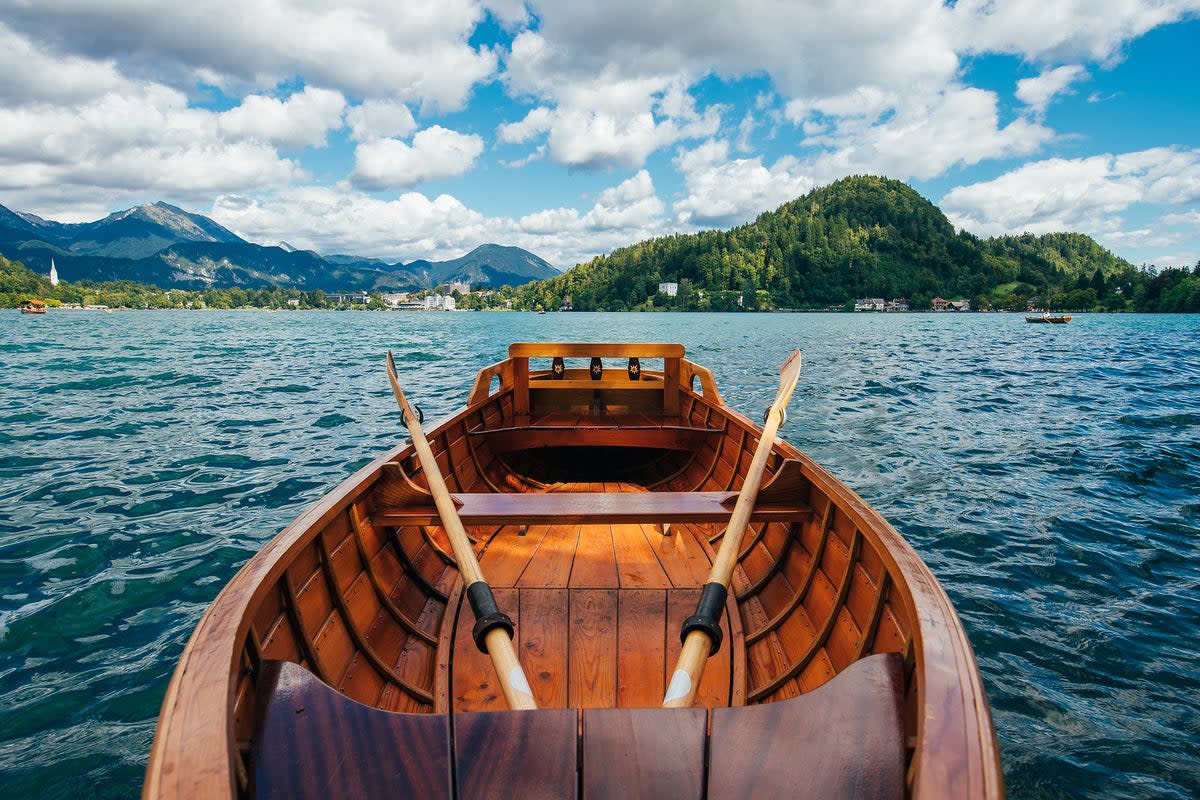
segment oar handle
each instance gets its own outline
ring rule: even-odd
[[[760,489],[767,460],[777,433],[783,422],[785,409],[798,381],[802,363],[801,350],[794,350],[780,368],[780,385],[773,403],[768,410],[760,438],[740,491],[722,542],[702,591],[696,614],[686,620],[682,629],[683,647],[663,701],[663,707],[686,707],[692,704],[708,657],[719,649],[721,641],[719,622],[741,545]]]
[[[499,611],[490,587],[485,580],[456,507],[416,413],[408,402],[399,383],[391,351],[387,353],[388,377],[407,426],[441,520],[448,537],[466,589],[468,601],[476,618],[474,635],[477,646],[489,655],[496,669],[505,698],[512,709],[536,709],[536,704],[512,643],[513,626],[510,618]]]

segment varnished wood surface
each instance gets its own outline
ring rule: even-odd
[[[492,800],[503,796],[524,800],[569,800],[577,796],[578,777],[577,750],[578,715],[573,709],[540,710],[530,711],[456,714],[454,718],[455,772],[459,800]]]
[[[256,800],[327,800],[334,797],[352,797],[366,800],[405,797],[449,800],[452,796],[449,727],[446,715],[384,713],[353,702],[316,679],[312,674],[293,663],[265,662],[261,689],[264,709],[252,759],[254,766],[254,788]]]
[[[586,492],[533,494],[461,493],[452,494],[458,505],[458,514],[464,525],[479,525],[575,523],[640,523],[646,520],[669,522],[724,523],[730,517],[730,502],[737,494],[729,492],[644,492],[623,494]],[[371,517],[375,523],[389,526],[438,524],[438,512],[431,505],[381,506]],[[812,511],[804,504],[775,502],[758,504],[751,513],[751,521],[791,521]]]
[[[458,572],[441,527],[418,519],[386,518],[389,508],[426,504],[423,475],[409,448],[398,447],[356,473],[270,542],[222,592],[198,626],[167,691],[143,790],[144,797],[247,797],[257,779],[251,752],[264,658],[302,663],[347,697],[384,709],[419,712],[430,718],[493,707],[499,696],[471,641]],[[998,798],[1004,791],[988,706],[969,643],[944,591],[910,546],[851,490],[789,444],[776,440],[767,467],[777,480],[763,489],[762,500],[792,507],[796,514],[752,521],[739,553],[723,623],[728,661],[709,664],[699,704],[710,708],[811,698],[872,653],[903,653],[906,660],[902,718],[907,794],[912,797]],[[468,528],[501,607],[515,618],[517,649],[538,701],[553,708],[635,708],[658,703],[678,650],[678,624],[690,613],[722,534],[719,521],[662,519],[677,494],[737,492],[760,433],[754,422],[722,405],[710,372],[681,359],[665,358],[663,409],[641,414],[641,425],[707,430],[694,452],[676,451],[656,476],[653,459],[637,459],[641,486],[662,491],[640,520],[621,516],[620,500],[599,511],[522,523],[503,515]],[[430,430],[430,442],[453,493],[468,494],[546,493],[548,477],[517,474],[479,432],[530,424],[581,430],[612,425],[603,412],[528,409],[529,358],[507,360],[482,371],[467,410]],[[582,493],[639,496],[634,487],[600,483]]]
[[[899,799],[905,797],[905,755],[902,725],[903,678],[900,658],[895,654],[882,654],[858,661],[825,686],[793,700],[734,709],[713,708],[707,792],[708,800],[741,800],[748,797],[845,798]]]
[[[557,356],[576,358],[606,357],[621,358],[631,357],[654,358],[682,358],[685,352],[682,345],[674,343],[633,343],[524,342],[511,344],[508,351],[510,357],[535,357],[548,358]]]
[[[684,619],[693,613],[700,589],[667,589],[561,588],[495,588],[498,605],[514,619],[515,642],[539,708],[567,708],[655,707],[661,703],[672,665],[679,652],[679,630]],[[452,709],[457,712],[503,711],[506,707],[488,660],[472,642],[470,614],[464,609],[459,614],[447,666],[451,673]],[[699,691],[700,703],[711,706],[735,704],[732,688],[735,673],[739,683],[745,681],[731,648],[726,648],[711,658]],[[727,613],[720,621],[728,639],[734,639]]]
[[[883,800],[904,797],[904,751],[900,728],[902,677],[899,656],[886,654],[862,660],[819,691],[794,700],[762,706],[712,709],[698,708],[602,708],[444,714],[405,714],[364,707],[335,692],[302,667],[285,662],[264,662],[262,700],[253,757],[255,793],[258,798],[494,798],[621,800],[644,797],[689,800],[755,797],[868,798]]]
[[[629,800],[633,798],[654,798],[662,800],[701,800],[704,796],[705,755],[707,712],[702,708],[668,709],[655,708],[633,709],[600,708],[583,711],[582,762],[583,797],[589,800]]]

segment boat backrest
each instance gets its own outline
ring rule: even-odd
[[[756,796],[782,796],[900,798],[904,796],[905,745],[901,723],[902,667],[897,654],[880,654],[858,661],[819,689],[788,701],[734,708],[568,708],[455,714],[453,726],[447,713],[395,713],[361,705],[326,686],[298,664],[264,661],[250,778],[256,798],[396,797],[451,798],[484,798],[502,796],[529,798],[582,798],[701,797],[718,800]]]
[[[509,359],[512,365],[513,411],[515,415],[526,415],[534,411],[606,408],[670,415],[679,414],[680,365],[685,352],[682,344],[660,343],[602,343],[520,342],[509,345]],[[636,359],[637,371],[627,368],[604,368],[602,360],[606,358]],[[530,359],[556,359],[562,370],[530,370]],[[640,371],[640,359],[662,359],[663,370]],[[587,367],[566,367],[566,359],[588,359]]]

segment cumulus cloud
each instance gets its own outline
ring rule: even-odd
[[[0,20],[0,103],[22,104],[30,102],[51,103],[67,103],[87,100],[122,87],[125,82],[112,60],[99,61],[70,54],[57,53],[37,46],[26,37],[19,35]]]
[[[951,12],[956,24],[956,43],[968,51],[1010,53],[1035,61],[1084,59],[1107,63],[1119,58],[1121,47],[1127,42],[1158,26],[1176,21],[1200,9],[1197,0],[1008,0],[1000,4],[989,0],[958,0]]]
[[[554,116],[552,110],[546,107],[538,107],[528,112],[522,120],[512,123],[503,123],[497,127],[497,138],[504,143],[521,143],[548,132],[551,128],[554,120]]]
[[[38,103],[0,109],[0,188],[9,202],[51,216],[66,208],[61,220],[79,215],[70,211],[73,204],[95,207],[104,202],[210,196],[213,192],[279,186],[304,176],[297,162],[281,157],[274,147],[264,142],[222,134],[218,113],[188,107],[184,94],[160,85],[125,85],[122,92],[110,92],[72,107]]]
[[[546,136],[546,154],[549,159],[572,168],[599,169],[614,167],[636,168],[642,166],[652,152],[679,141],[713,135],[719,126],[721,108],[712,106],[700,112],[679,75],[654,75],[623,78],[617,65],[602,66],[598,74],[585,77],[571,77],[574,68],[565,52],[534,32],[524,32],[515,38],[508,70],[509,89],[517,93],[528,92],[550,102],[532,109],[520,122],[502,124],[497,130],[500,142],[520,143]]]
[[[432,199],[418,192],[407,192],[392,200],[378,199],[343,186],[328,187],[311,185],[283,189],[265,198],[236,195],[220,195],[212,205],[210,217],[253,242],[272,244],[285,240],[298,247],[328,254],[370,255],[387,259],[409,261],[419,258],[450,258],[463,254],[495,232],[495,225],[481,214],[468,208],[455,198],[443,194]],[[311,225],[314,219],[322,220],[319,227]]]
[[[360,142],[378,138],[407,137],[415,131],[418,126],[410,109],[403,103],[385,100],[367,100],[360,104],[349,108],[346,112],[345,119],[351,130],[351,139]]]
[[[397,139],[379,139],[360,143],[355,150],[355,169],[351,179],[359,186],[369,189],[408,187],[427,181],[460,176],[470,168],[483,150],[483,140],[475,134],[464,134],[434,125],[415,134],[411,145]]]
[[[598,194],[591,208],[583,213],[573,208],[548,209],[518,218],[486,215],[445,194],[432,198],[418,192],[407,192],[392,200],[378,199],[344,184],[336,186],[297,186],[280,189],[266,197],[232,194],[219,196],[207,214],[248,240],[270,245],[285,240],[298,247],[327,254],[350,253],[407,262],[421,258],[439,260],[459,257],[482,242],[503,242],[528,249],[563,269],[627,243],[631,228],[646,237],[666,233],[665,205],[657,198],[649,173],[641,171]],[[312,219],[321,219],[321,226],[312,226]]]
[[[339,92],[310,87],[283,100],[261,95],[251,95],[245,98],[240,105],[219,115],[218,122],[220,130],[231,138],[265,141],[279,147],[295,149],[324,146],[329,131],[342,127],[342,116],[346,98]]]
[[[953,86],[927,96],[913,97],[880,121],[853,117],[832,119],[828,131],[809,137],[806,142],[826,148],[826,152],[814,160],[813,171],[816,179],[824,181],[854,173],[875,172],[902,178],[930,179],[954,167],[976,164],[984,160],[1032,154],[1053,138],[1053,131],[1037,122],[1022,118],[1000,125],[995,93],[971,87]]]
[[[60,4],[6,4],[7,25],[37,43],[116,63],[124,75],[190,86],[198,76],[227,88],[240,84],[269,88],[300,74],[309,82],[357,97],[392,97],[433,109],[453,110],[462,107],[474,86],[494,73],[498,63],[494,51],[469,44],[469,38],[486,11],[476,0],[443,0],[436,4],[360,0],[329,5],[292,0],[211,0],[202,4],[158,4],[150,12],[142,0],[82,0]],[[490,4],[512,20],[517,16],[510,3]]]
[[[674,162],[684,178],[689,196],[676,202],[673,208],[676,219],[680,224],[710,227],[729,227],[749,221],[761,213],[774,208],[805,193],[814,187],[814,183],[797,158],[789,156],[782,157],[770,167],[764,166],[761,157],[729,160],[729,143],[722,141],[710,141],[690,151],[680,151]]]
[[[1048,70],[1033,78],[1020,79],[1017,84],[1016,97],[1037,113],[1043,113],[1052,99],[1066,90],[1074,83],[1089,77],[1087,70],[1079,65],[1067,65]]]
[[[1102,238],[1115,236],[1123,224],[1122,214],[1137,202],[1180,206],[1200,200],[1200,150],[1158,148],[1117,155],[1108,154],[1075,159],[1053,158],[1027,164],[993,180],[957,187],[946,194],[940,204],[955,224],[982,235],[992,235],[1079,230]]]
[[[864,10],[863,6],[806,0],[782,4],[771,0],[748,0],[734,4],[709,0],[665,0],[649,3],[638,0],[542,0],[534,6],[543,25],[514,45],[507,76],[517,89],[540,95],[558,94],[561,87],[612,66],[620,79],[645,76],[691,80],[712,72],[726,77],[770,73],[781,92],[788,96],[837,94],[876,79],[898,88],[916,83],[943,82],[953,75],[959,63],[952,46],[949,11],[940,3],[929,0],[901,0]]]

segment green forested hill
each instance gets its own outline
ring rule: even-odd
[[[972,300],[975,307],[1024,308],[1030,298],[1061,308],[1129,308],[1147,276],[1085,235],[1069,233],[982,239],[954,228],[941,210],[901,181],[872,176],[854,176],[817,189],[737,229],[655,238],[597,258],[551,279],[515,291],[517,306],[557,308],[568,301],[575,310],[615,310],[661,306],[701,309],[736,309],[742,297],[749,307],[812,308],[841,307],[859,297],[907,298],[913,308],[927,308],[934,296]],[[659,282],[678,282],[680,294],[673,300],[657,293]]]

